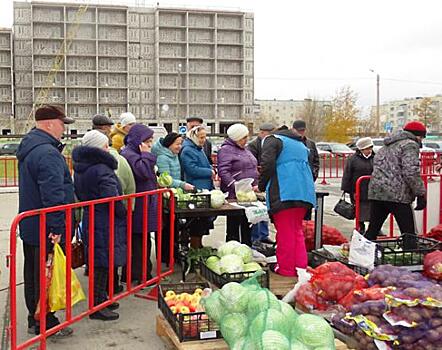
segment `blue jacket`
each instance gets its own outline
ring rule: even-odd
[[[170,149],[163,146],[161,142],[162,142],[163,138],[161,138],[152,146],[152,153],[157,156],[157,162],[158,172],[161,174],[167,171],[173,179],[172,186],[170,187],[177,188],[184,188],[185,182],[181,180],[181,167],[178,155],[173,153]]]
[[[282,210],[294,207],[303,207],[310,208],[315,205],[316,201],[314,182],[312,173],[308,161],[309,151],[302,141],[300,137],[289,130],[284,130],[277,133],[267,139],[263,149],[261,167],[262,165],[262,172],[259,181],[259,185],[260,190],[266,190],[267,197],[267,205],[270,213],[273,214]]]
[[[118,163],[116,159],[109,153],[98,148],[92,147],[80,146],[75,148],[72,153],[72,157],[74,164],[74,180],[75,192],[79,201],[86,201],[110,197],[114,197],[122,194],[121,186],[114,170],[117,169]],[[110,227],[109,223],[110,213],[109,204],[100,204],[94,206],[94,251],[95,255],[94,262],[96,267],[108,267],[109,259],[109,247]],[[114,219],[114,245],[115,253],[114,258],[115,266],[121,266],[125,265],[127,244],[126,243],[126,222],[127,214],[123,202],[115,202]],[[89,215],[90,209],[87,205],[84,209],[82,224],[83,233],[84,237],[83,242],[87,247],[89,240]]]
[[[72,181],[68,167],[64,158],[61,153],[63,146],[60,141],[44,131],[40,129],[34,128],[22,140],[17,151],[19,178],[19,213],[31,210],[73,203],[74,201],[74,190]],[[40,242],[39,235],[39,216],[34,216],[25,219],[20,222],[20,237],[27,244],[35,246],[39,246]],[[62,234],[62,241],[64,241],[65,227],[65,217],[64,212],[56,212],[47,215],[46,220],[46,226],[47,234],[51,233]]]
[[[180,156],[181,164],[184,174],[184,180],[199,189],[206,189],[210,190],[214,188],[212,178],[212,168],[202,148],[197,145],[189,139],[184,139],[183,146]]]

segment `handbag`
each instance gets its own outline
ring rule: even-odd
[[[345,198],[345,191],[342,195],[342,196],[335,206],[334,211],[341,216],[349,220],[351,220],[355,219],[355,205],[346,201]]]
[[[75,240],[72,244],[71,253],[71,265],[72,269],[75,269],[81,267],[86,263],[85,258],[85,249],[83,241],[82,241],[80,236],[81,234],[81,229],[79,225],[75,231]]]

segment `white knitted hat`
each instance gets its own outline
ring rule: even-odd
[[[120,115],[120,123],[122,127],[126,126],[130,124],[136,123],[136,117],[130,112],[125,112]]]
[[[101,132],[97,130],[93,130],[86,132],[82,139],[82,145],[90,147],[103,148],[104,146],[109,144],[109,140],[108,137]]]
[[[228,128],[227,133],[228,137],[234,141],[238,141],[249,135],[249,131],[247,127],[243,124],[241,124],[237,123],[232,125]]]

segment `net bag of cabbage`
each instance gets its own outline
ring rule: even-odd
[[[209,318],[219,324],[222,335],[232,350],[328,350],[335,349],[333,331],[329,324],[321,317],[307,314],[298,315],[290,305],[279,300],[266,288],[261,288],[256,278],[264,272],[258,271],[249,279],[241,283],[231,282],[202,299],[202,303]]]

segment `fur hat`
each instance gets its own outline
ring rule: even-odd
[[[356,146],[359,150],[363,150],[368,148],[373,147],[373,142],[371,138],[369,137],[365,137],[357,140],[356,145]]]

